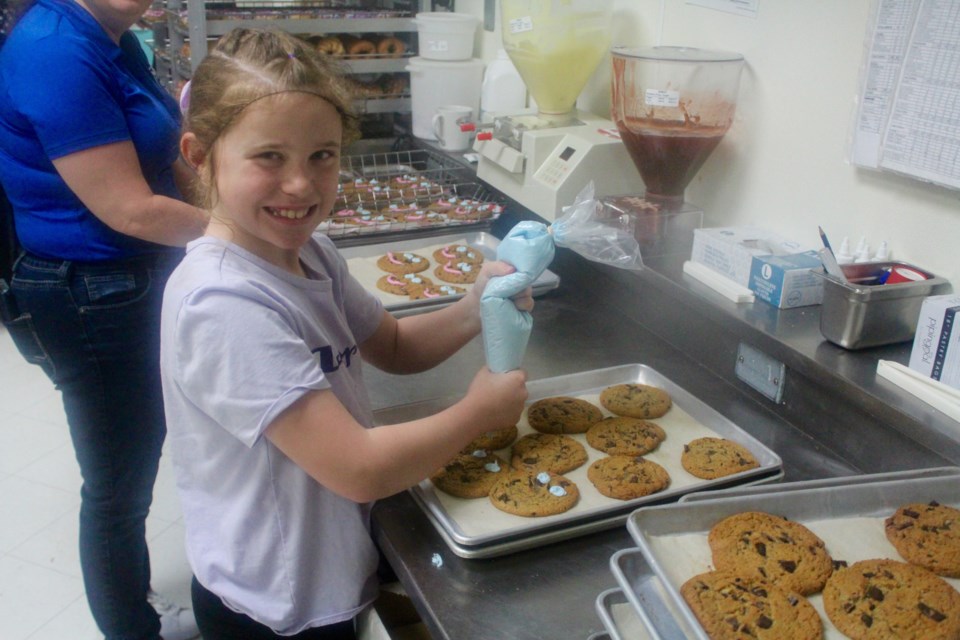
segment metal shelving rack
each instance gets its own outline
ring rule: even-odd
[[[167,0],[169,37],[167,49],[162,64],[169,64],[172,69],[171,90],[175,91],[178,82],[188,79],[207,53],[209,42],[237,27],[252,26],[271,27],[302,36],[334,34],[371,34],[375,33],[412,34],[417,31],[412,16],[419,11],[430,11],[435,4],[442,4],[445,9],[453,10],[453,2],[437,3],[433,0],[380,0],[374,3],[364,1],[361,8],[354,2],[348,4],[340,0],[303,0],[291,2],[283,0],[241,1],[230,3],[197,0]],[[338,18],[328,17],[287,19],[267,18],[234,18],[222,19],[214,17],[218,8],[249,12],[255,16],[257,11],[296,10],[307,12],[315,11],[319,15],[334,9],[381,10],[394,10],[406,13],[407,17]],[[408,40],[408,53],[399,58],[344,59],[344,66],[353,74],[405,73],[408,60],[413,54],[415,39],[411,36]],[[408,113],[412,110],[409,95],[374,98],[358,99],[356,106],[357,112],[363,114]],[[188,58],[180,54],[185,44],[189,44],[190,54]]]

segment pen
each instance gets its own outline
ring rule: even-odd
[[[831,246],[822,227],[818,226],[819,233],[825,248],[819,252],[824,269],[828,274],[833,276],[845,283],[847,280],[843,271],[836,259]]]

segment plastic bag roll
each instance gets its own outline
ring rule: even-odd
[[[534,321],[530,313],[516,308],[511,298],[533,284],[552,261],[555,251],[554,242],[546,226],[540,222],[522,221],[509,231],[498,247],[497,259],[509,263],[517,270],[509,275],[492,278],[487,284],[481,297],[480,308],[485,352],[488,367],[496,374],[520,368]]]

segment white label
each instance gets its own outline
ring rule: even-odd
[[[446,40],[428,40],[427,45],[428,50],[432,52],[447,52],[449,49],[449,42]]]
[[[520,18],[509,20],[509,31],[514,34],[533,30],[533,22],[531,16],[526,16]]]
[[[679,92],[666,90],[648,89],[645,92],[645,104],[649,106],[660,107],[677,107],[679,103]]]

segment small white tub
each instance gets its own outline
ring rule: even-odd
[[[447,12],[421,12],[416,14],[414,22],[418,30],[419,56],[428,59],[450,61],[459,61],[472,59],[475,36],[479,21],[477,17],[467,14]]]

